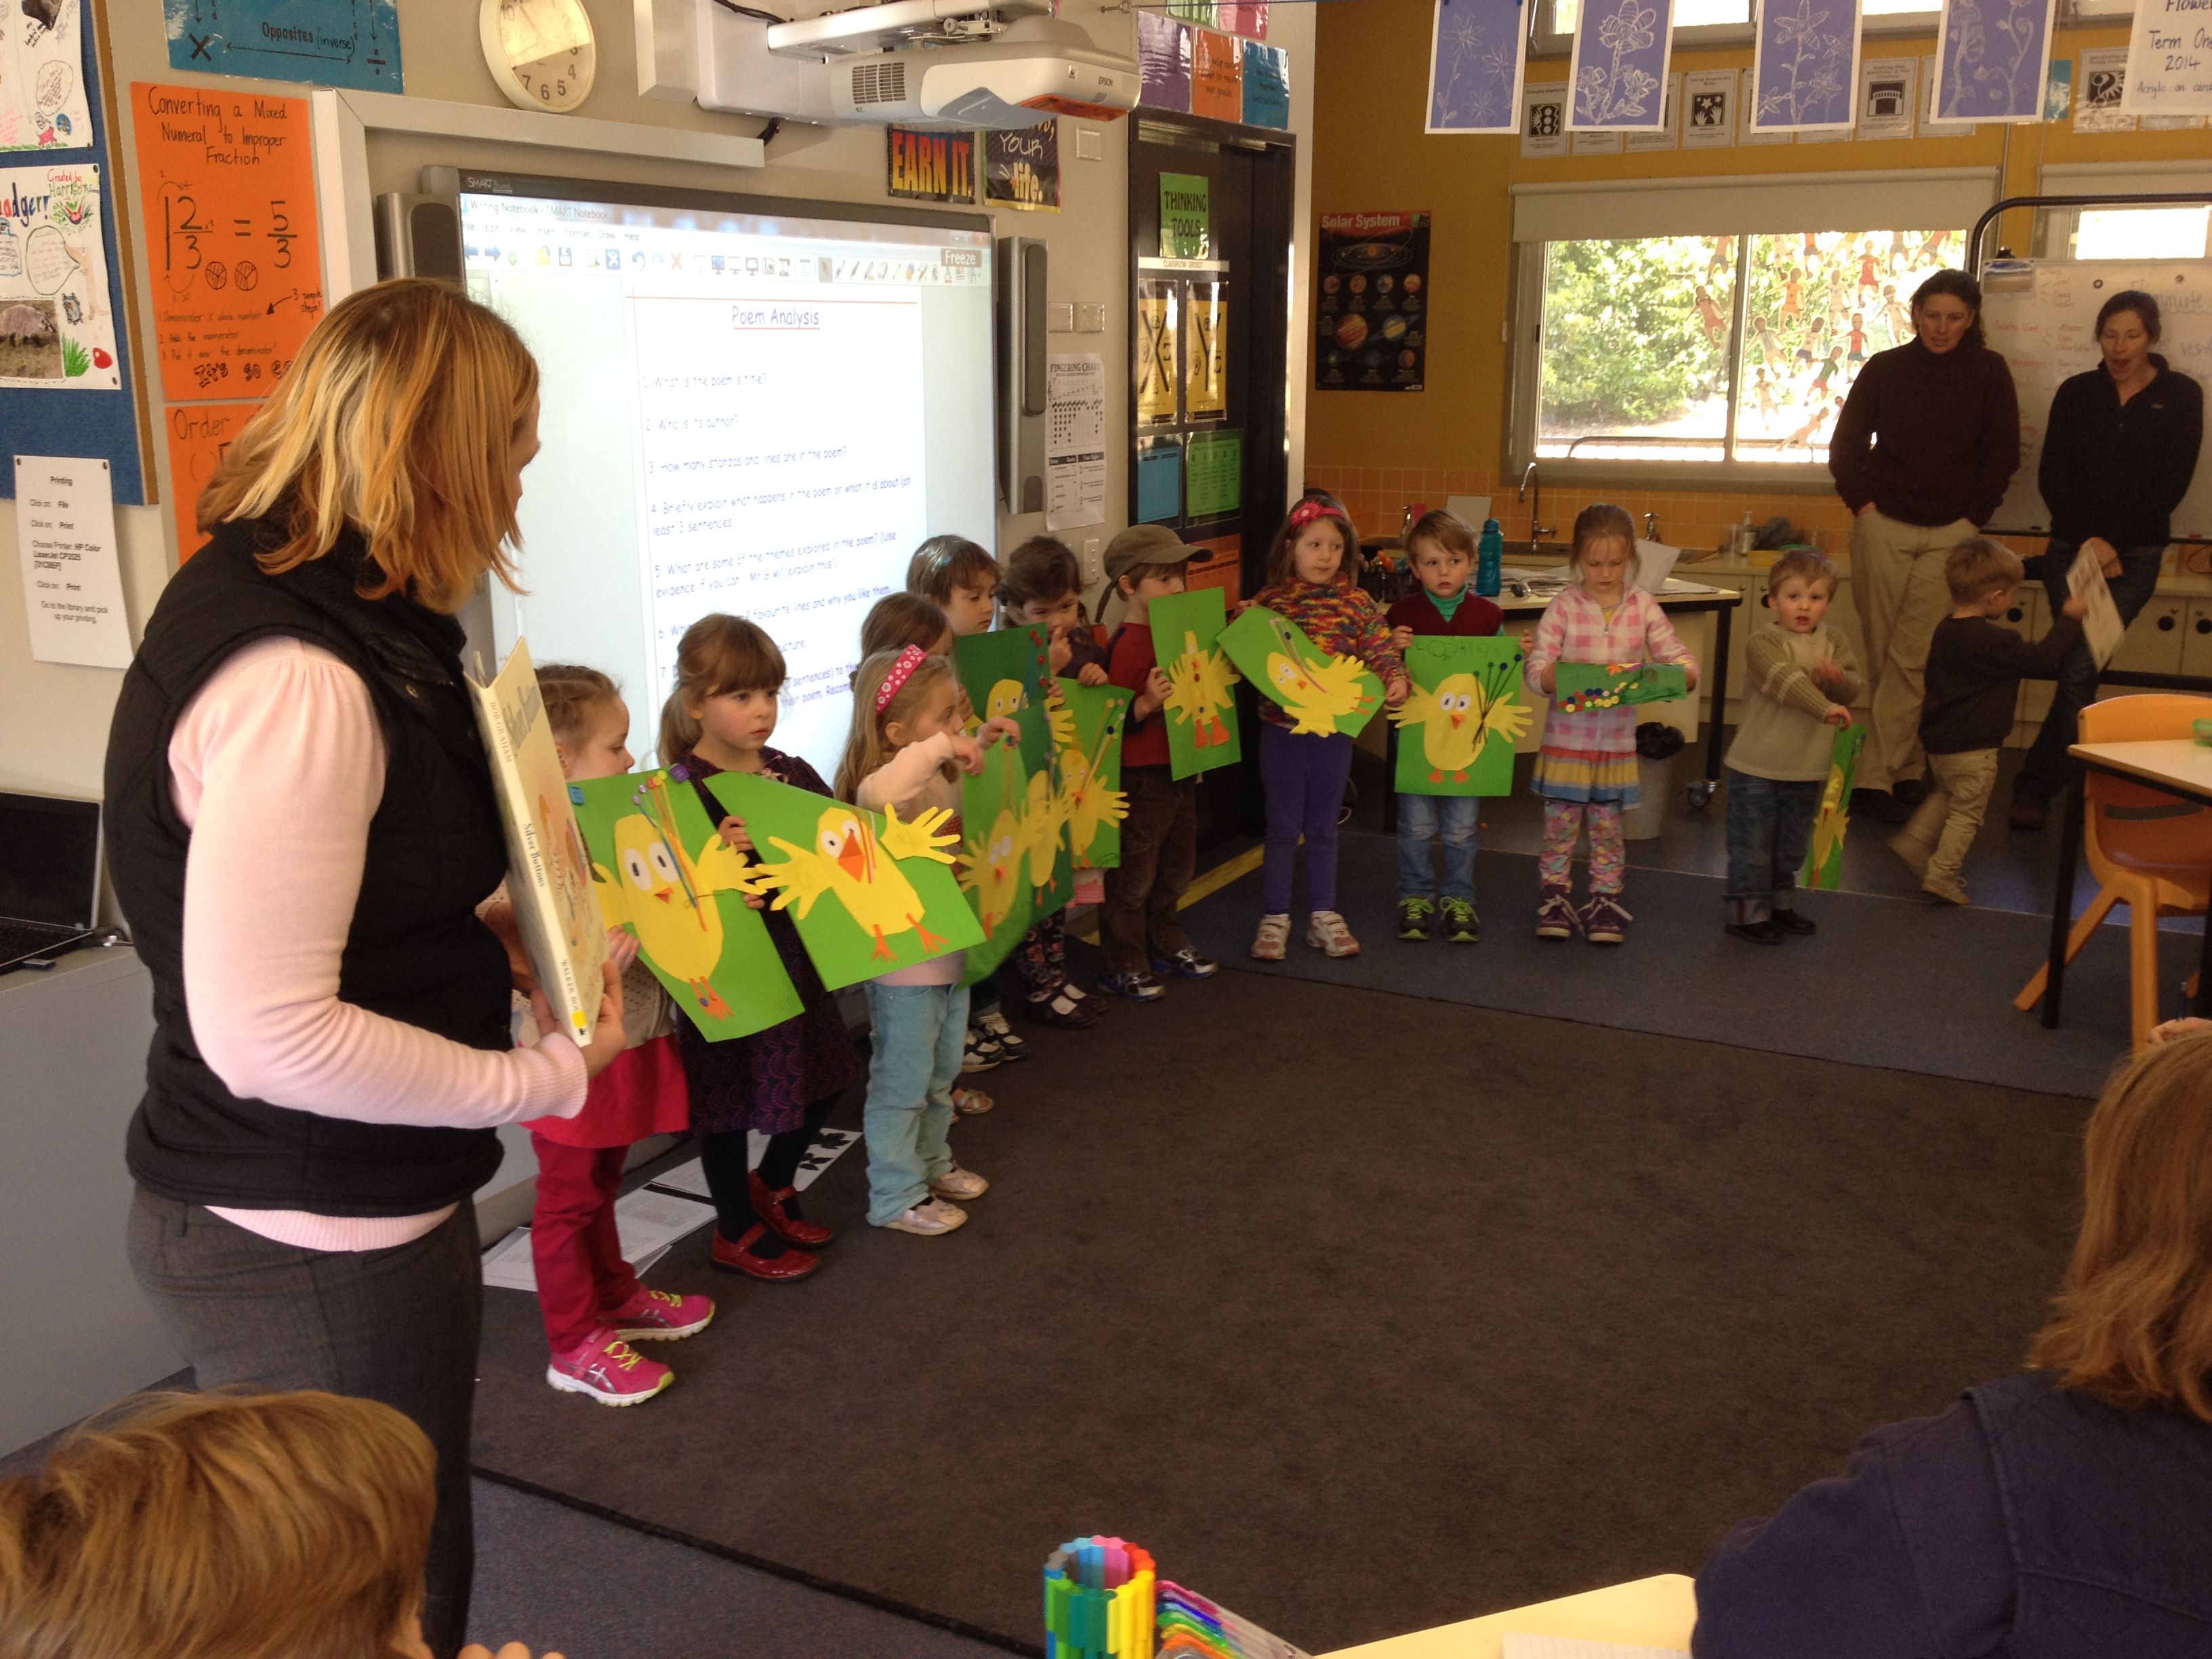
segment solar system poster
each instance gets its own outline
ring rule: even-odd
[[[1425,211],[1327,214],[1320,218],[1315,386],[1317,390],[1416,392],[1424,389],[1431,215]]]

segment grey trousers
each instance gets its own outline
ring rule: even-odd
[[[129,1255],[136,1277],[172,1340],[191,1364],[200,1389],[240,1385],[270,1390],[314,1389],[378,1401],[401,1411],[423,1430],[437,1453],[437,1505],[426,1577],[425,1641],[440,1659],[456,1654],[464,1642],[474,1561],[470,1476],[471,1416],[481,1321],[481,1261],[474,1207],[465,1200],[439,1228],[407,1245],[368,1252],[323,1252],[287,1246],[242,1229],[199,1207],[137,1189],[129,1223]]]

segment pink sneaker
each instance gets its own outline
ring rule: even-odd
[[[711,1322],[714,1310],[711,1299],[702,1295],[684,1295],[647,1289],[641,1285],[628,1304],[600,1312],[614,1336],[629,1341],[678,1340],[700,1332]]]
[[[602,1328],[570,1353],[553,1355],[546,1379],[556,1389],[582,1393],[609,1407],[627,1407],[650,1399],[673,1382],[670,1368],[648,1359],[611,1331]]]

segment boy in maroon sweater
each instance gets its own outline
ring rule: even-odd
[[[1195,951],[1179,921],[1179,903],[1194,875],[1196,855],[1196,779],[1174,779],[1162,708],[1172,688],[1157,662],[1148,608],[1152,599],[1182,591],[1192,550],[1161,525],[1139,525],[1124,531],[1110,540],[1103,560],[1107,578],[1127,605],[1127,616],[1108,647],[1107,681],[1134,693],[1123,742],[1121,781],[1128,811],[1121,826],[1121,865],[1105,872],[1099,939],[1106,963],[1101,988],[1141,1003],[1158,1000],[1166,990],[1156,973],[1201,980],[1217,974],[1218,965]]]
[[[1481,937],[1472,878],[1479,834],[1479,797],[1400,793],[1398,798],[1399,853],[1398,938],[1426,941],[1441,908],[1443,936],[1451,943],[1474,943]],[[1402,653],[1412,640],[1419,635],[1489,636],[1500,632],[1504,613],[1496,604],[1468,590],[1477,550],[1468,526],[1448,511],[1427,513],[1407,537],[1407,552],[1421,588],[1394,603],[1385,615],[1393,649]],[[1445,854],[1442,888],[1436,887],[1431,842],[1441,841]]]

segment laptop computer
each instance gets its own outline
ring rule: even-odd
[[[98,803],[0,791],[0,974],[27,961],[54,956],[103,936],[98,916],[100,870],[101,866],[101,811]]]

